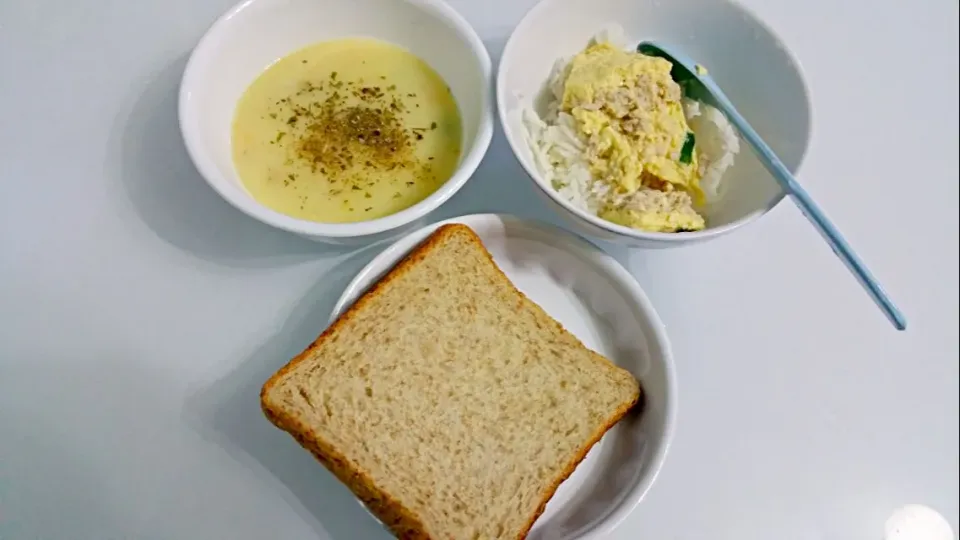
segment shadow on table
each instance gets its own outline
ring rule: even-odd
[[[147,479],[158,473],[176,476],[180,462],[163,454],[170,449],[169,439],[158,435],[156,422],[143,420],[157,418],[164,402],[163,374],[146,371],[123,351],[123,345],[114,344],[90,353],[74,350],[52,353],[37,350],[28,363],[4,365],[0,380],[0,539],[53,538],[102,538],[109,533],[115,538],[133,538],[144,531],[139,505],[163,499],[171,484],[163,482],[158,486]],[[127,496],[147,484],[152,492],[142,500]]]
[[[276,428],[266,420],[260,408],[259,395],[262,384],[276,371],[313,341],[327,325],[328,318],[339,294],[358,271],[371,260],[379,248],[372,246],[352,255],[323,275],[295,308],[277,334],[248,357],[238,360],[236,369],[211,386],[196,393],[187,400],[185,411],[187,423],[197,429],[203,437],[217,444],[252,471],[267,478],[267,483],[281,482],[287,491],[284,496],[305,520],[320,531],[326,532],[332,540],[387,539],[392,538],[363,509],[348,489],[288,435]]]
[[[132,109],[127,117],[119,119],[111,140],[111,151],[120,154],[113,160],[118,162],[120,181],[136,215],[158,237],[170,245],[205,260],[226,266],[255,268],[281,266],[332,253],[345,253],[349,248],[319,244],[263,224],[232,207],[209,186],[195,168],[186,151],[179,128],[178,117],[178,101],[179,83],[188,57],[184,55],[146,79],[145,84],[135,88]]]

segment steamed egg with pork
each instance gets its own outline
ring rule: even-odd
[[[606,220],[636,229],[654,232],[696,231],[706,227],[701,211],[707,201],[702,183],[708,177],[711,196],[722,171],[718,166],[729,167],[738,148],[735,138],[730,145],[720,145],[727,154],[712,156],[701,152],[696,143],[697,135],[690,121],[704,111],[715,112],[707,105],[692,101],[684,95],[680,84],[671,77],[672,64],[668,60],[621,48],[605,41],[595,41],[554,72],[552,86],[554,100],[543,120],[531,109],[524,118],[531,146],[540,169],[562,196],[586,210]],[[709,114],[710,122],[696,121],[697,126],[730,131],[721,115]],[[724,122],[724,126],[714,126],[717,121]]]
[[[692,209],[692,196],[700,197],[696,151],[686,142],[693,137],[683,112],[681,87],[670,77],[672,64],[664,59],[621,50],[608,43],[596,43],[580,53],[571,61],[563,92],[561,109],[569,112],[581,137],[585,141],[591,173],[625,195],[635,195],[643,189],[657,191],[663,195],[647,193],[641,198],[645,208],[631,209],[629,204],[611,205],[601,210],[601,216],[624,225],[655,231],[696,230],[704,228],[704,219]],[[688,195],[670,194],[678,190]]]

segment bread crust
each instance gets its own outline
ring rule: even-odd
[[[543,495],[537,509],[515,540],[524,540],[536,521],[543,513],[549,501],[559,487],[575,470],[596,443],[600,441],[604,434],[609,430],[636,406],[640,403],[641,391],[634,400],[618,409],[599,430],[597,430],[574,458],[557,477]]]
[[[335,449],[331,444],[318,438],[306,425],[284,411],[283,407],[270,402],[269,396],[273,388],[299,364],[312,356],[312,352],[333,336],[371,301],[381,294],[387,286],[410,271],[436,247],[450,237],[459,233],[468,234],[471,242],[478,244],[485,257],[505,283],[529,305],[540,314],[556,324],[563,333],[570,333],[516,288],[499,267],[476,233],[466,225],[454,223],[442,225],[369,289],[310,345],[266,381],[260,392],[261,408],[269,421],[292,436],[343,483],[401,540],[442,540],[431,536],[415,513],[389,494],[377,487],[370,475]],[[568,478],[594,445],[639,402],[642,392],[639,386],[634,400],[617,409],[592,436],[543,493],[540,503],[516,539],[524,539],[562,482]],[[612,362],[594,352],[595,357],[613,367]]]

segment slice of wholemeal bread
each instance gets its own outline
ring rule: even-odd
[[[443,225],[353,305],[307,349],[266,382],[261,393],[262,408],[271,422],[294,436],[358,496],[401,539],[523,539],[561,482],[568,477],[593,444],[638,402],[641,390],[635,377],[589,349],[513,286],[471,229],[463,225]]]

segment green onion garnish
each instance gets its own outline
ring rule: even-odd
[[[688,132],[681,150],[679,158],[679,162],[685,164],[689,164],[692,162],[693,152],[695,144],[695,136],[693,132]]]

